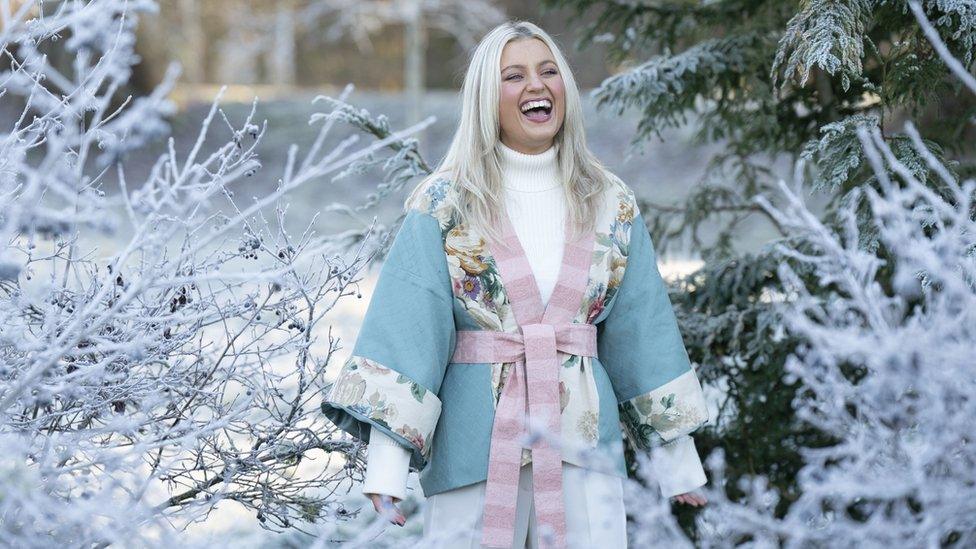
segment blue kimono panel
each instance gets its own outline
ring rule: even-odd
[[[340,428],[367,443],[371,424],[412,450],[411,468],[422,469],[430,455],[430,444],[441,410],[441,402],[437,394],[455,344],[455,328],[452,310],[452,291],[441,241],[441,233],[436,218],[417,210],[408,210],[384,263],[352,353],[327,393],[322,409],[326,416]]]
[[[665,285],[657,266],[655,252],[641,214],[638,210],[634,217],[626,269],[615,301],[606,319],[598,325],[599,334],[598,345],[599,360],[606,367],[617,399],[621,421],[629,437],[637,447],[645,450],[655,445],[672,441],[680,436],[692,433],[708,423],[708,410],[698,378],[691,365]]]
[[[410,468],[417,471],[426,496],[487,479],[492,423],[501,388],[515,363],[453,363],[452,359],[457,341],[456,330],[485,330],[517,333],[521,330],[494,257],[482,237],[451,214],[453,186],[444,178],[427,181],[426,204],[408,211],[383,266],[352,353],[328,390],[321,409],[339,428],[366,442],[372,425],[411,451]],[[708,423],[708,414],[700,384],[685,350],[652,244],[631,189],[618,180],[605,191],[603,205],[596,213],[596,229],[585,292],[571,322],[597,325],[597,357],[559,352],[559,387],[563,460],[591,468],[582,456],[590,449],[608,455],[612,474],[627,476],[622,445],[623,432],[641,449],[676,440]],[[531,452],[524,450],[522,464],[531,461]]]

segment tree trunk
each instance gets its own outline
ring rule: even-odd
[[[178,48],[182,49],[178,56],[182,61],[184,69],[184,80],[193,84],[203,83],[206,79],[205,69],[206,47],[206,37],[203,29],[202,14],[197,0],[180,0],[178,5],[180,22],[183,38]]]
[[[273,84],[281,86],[290,86],[296,84],[296,69],[295,18],[293,6],[285,2],[280,2],[276,7],[273,43],[269,57],[270,67],[269,71]]]
[[[244,12],[242,7],[241,11],[235,10],[228,10],[224,14],[227,19],[227,33],[220,42],[217,75],[219,82],[223,84],[253,84],[258,82],[258,65],[257,60],[260,46],[257,42],[258,38],[247,27],[247,18],[254,16],[248,11]]]
[[[404,80],[406,92],[406,98],[409,103],[407,125],[411,125],[420,121],[422,114],[422,105],[425,83],[425,66],[426,30],[423,23],[420,0],[408,0],[406,8],[408,12],[405,28],[405,69]],[[415,134],[416,138],[422,140],[422,134]]]

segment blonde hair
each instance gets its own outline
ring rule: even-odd
[[[565,112],[563,124],[554,137],[553,146],[557,147],[557,168],[564,185],[568,214],[572,220],[573,235],[567,233],[566,238],[592,230],[606,189],[619,180],[587,148],[579,90],[569,65],[554,40],[538,26],[527,21],[511,20],[499,25],[485,35],[474,50],[468,66],[461,91],[462,105],[459,125],[447,152],[437,167],[414,188],[403,204],[407,208],[423,204],[425,188],[440,177],[449,180],[453,190],[447,193],[452,214],[488,240],[497,241],[500,236],[497,220],[504,206],[501,164],[499,107],[501,83],[501,58],[504,47],[510,41],[524,39],[539,39],[549,47],[564,82],[565,94]]]

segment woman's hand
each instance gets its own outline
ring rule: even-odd
[[[682,493],[671,498],[675,501],[694,506],[703,506],[707,501],[703,494],[692,492]]]
[[[404,526],[405,518],[395,503],[399,503],[401,499],[392,496],[379,494],[370,493],[366,494],[372,502],[377,513],[382,515],[385,511],[388,515],[392,515],[391,522],[400,526]]]

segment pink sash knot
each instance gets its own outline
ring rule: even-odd
[[[581,356],[597,356],[597,329],[593,324],[570,323],[556,324],[535,323],[522,326],[522,333],[486,331],[457,331],[457,341],[452,363],[514,363],[499,398],[493,423],[483,517],[482,544],[491,547],[511,547],[514,534],[522,446],[521,437],[525,434],[527,405],[530,416],[545,424],[547,434],[560,441],[561,423],[558,351]],[[565,517],[562,478],[562,452],[558,445],[551,445],[544,435],[531,441],[533,461],[533,493],[536,517],[539,524],[551,528],[553,547],[565,547]]]

